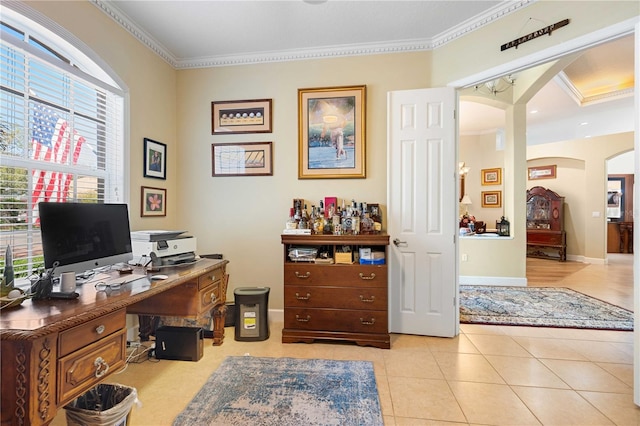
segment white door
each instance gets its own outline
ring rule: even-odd
[[[457,224],[458,220],[456,120],[455,116],[456,94],[453,88],[439,88],[388,92],[388,165],[387,226],[391,241],[389,261],[389,332],[410,334],[452,337],[458,334],[459,322],[457,276]]]

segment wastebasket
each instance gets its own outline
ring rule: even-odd
[[[132,407],[137,400],[137,392],[135,388],[117,384],[99,384],[65,406],[67,424],[71,426],[121,426],[129,424],[129,419]]]
[[[235,309],[235,340],[240,341],[259,341],[268,339],[269,335],[268,314],[268,299],[270,287],[242,287],[234,289]]]

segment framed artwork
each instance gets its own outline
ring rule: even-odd
[[[483,208],[498,208],[502,207],[502,202],[501,198],[502,192],[500,191],[484,191],[481,193],[482,199],[481,203]]]
[[[551,179],[556,178],[556,165],[547,165],[549,166],[528,167],[528,180],[547,179]]]
[[[141,189],[141,217],[166,216],[166,189],[160,188],[146,187],[142,186]]]
[[[481,169],[482,181],[482,185],[502,185],[502,168],[492,168],[490,169]]]
[[[215,101],[211,103],[212,109],[212,134],[231,134],[254,133],[268,133],[272,132],[272,99],[259,99],[257,100],[221,101]]]
[[[216,177],[223,176],[269,176],[273,175],[273,167],[272,142],[245,142],[238,143],[212,144],[212,176]]]
[[[162,179],[166,179],[166,144],[146,138],[144,138],[144,177],[148,177]]]
[[[366,85],[353,86],[299,89],[298,94],[299,159],[298,172],[299,179],[320,178],[366,178],[365,170]]]

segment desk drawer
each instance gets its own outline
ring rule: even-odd
[[[388,316],[386,311],[366,311],[331,309],[310,309],[288,308],[285,310],[284,327],[288,329],[309,330],[322,331],[368,333],[388,333]]]
[[[103,316],[60,333],[58,351],[60,357],[65,356],[81,348],[97,341],[117,331],[125,330],[126,324],[126,315],[124,310],[120,310]]]
[[[216,283],[205,288],[199,291],[200,304],[199,309],[199,313],[207,312],[213,308],[220,300],[220,289],[219,280]]]
[[[203,289],[215,283],[219,283],[223,277],[225,272],[224,268],[218,268],[210,272],[199,277],[198,278],[198,288]]]
[[[122,330],[112,335],[97,341],[86,347],[70,354],[68,356],[59,358],[57,367],[57,398],[59,406],[64,405],[100,382],[108,375],[124,366],[126,354],[126,329]]]
[[[284,299],[285,307],[302,307],[348,309],[365,310],[387,310],[387,289],[379,287],[370,288],[362,287],[353,287],[355,288],[344,287],[297,286],[286,285],[284,291]]]

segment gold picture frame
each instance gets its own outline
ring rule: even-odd
[[[212,144],[212,177],[229,176],[269,176],[273,175],[273,167],[272,142],[245,142],[241,143],[236,143]]]
[[[272,133],[272,99],[258,99],[256,100],[220,101],[215,101],[211,103],[212,111],[212,134],[234,134],[257,133]]]
[[[502,207],[502,191],[481,191],[481,204],[483,208],[498,208]]]
[[[330,178],[366,178],[365,158],[366,134],[366,85],[298,89],[299,147],[299,179]]]
[[[502,185],[502,168],[491,168],[489,169],[482,169],[481,172],[482,181],[482,185]]]
[[[166,216],[166,196],[167,190],[162,188],[156,188],[141,186],[141,217],[153,217]]]

